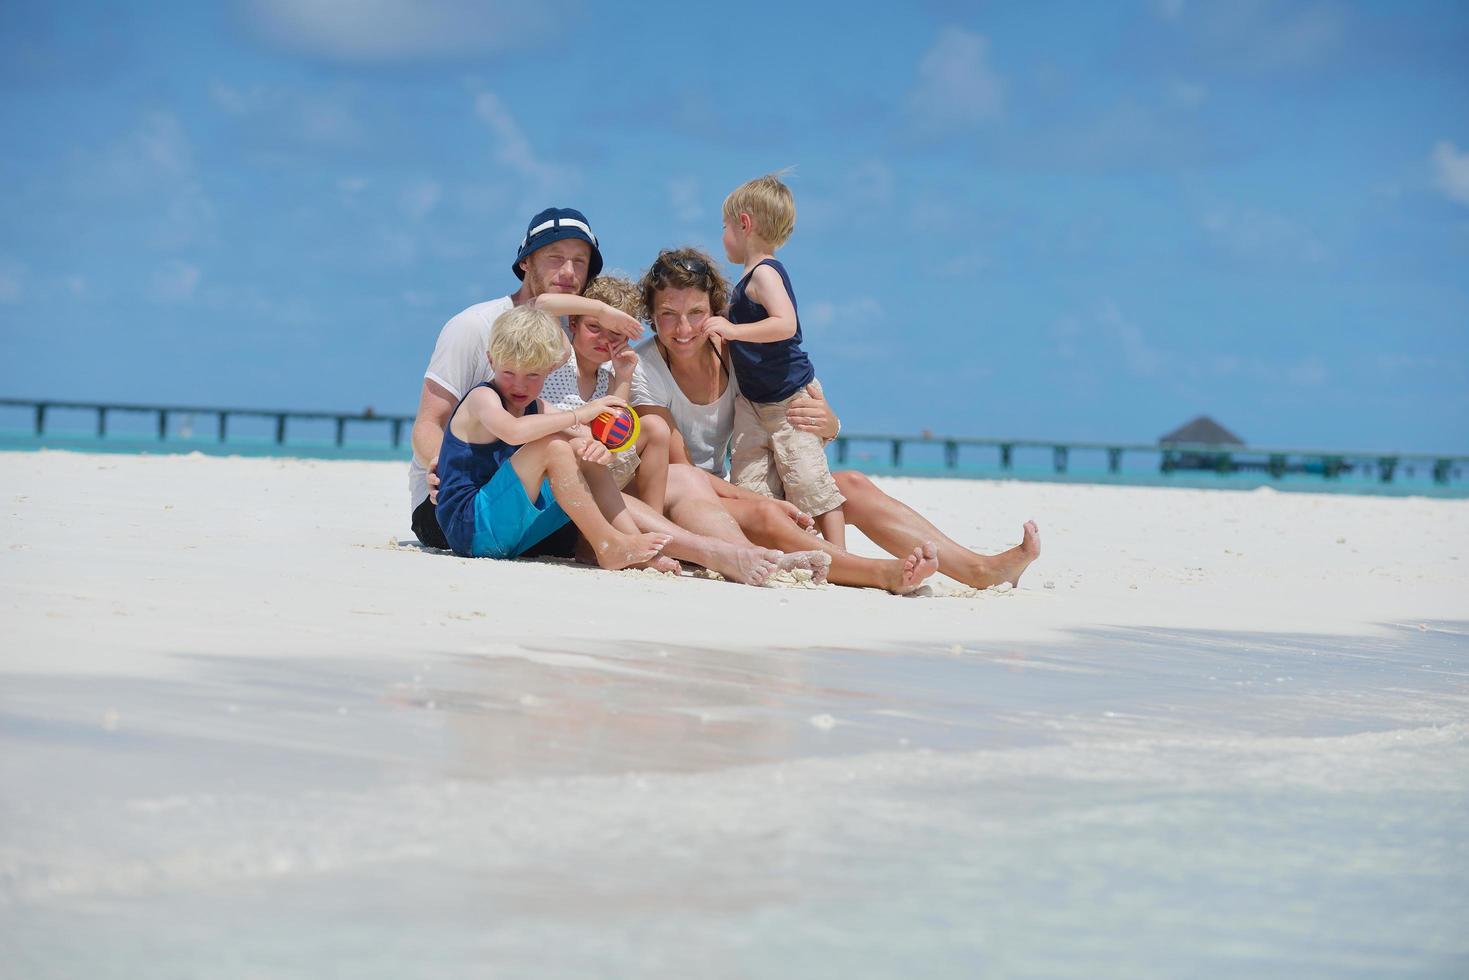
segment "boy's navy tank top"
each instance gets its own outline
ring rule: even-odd
[[[742,394],[751,402],[761,403],[779,402],[797,393],[814,379],[814,369],[801,346],[802,335],[798,315],[795,335],[785,340],[769,343],[729,342],[731,359]],[[748,297],[747,289],[754,268],[734,288],[727,317],[733,324],[753,323],[769,318],[765,308]],[[789,278],[782,264],[774,259],[766,259],[756,265],[768,265],[778,273],[795,309],[796,301]]]
[[[466,554],[471,547],[475,528],[475,498],[480,488],[488,484],[498,470],[521,447],[499,440],[489,443],[467,443],[452,433],[452,419],[464,402],[462,397],[445,429],[437,467],[440,483],[436,513],[440,526],[449,542],[459,551],[456,541],[463,541]],[[527,404],[525,415],[539,414],[539,400]],[[481,382],[469,390],[494,386],[489,382]]]

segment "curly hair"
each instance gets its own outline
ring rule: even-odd
[[[729,299],[729,284],[714,261],[707,253],[692,247],[662,250],[639,282],[645,312],[651,318],[655,317],[654,297],[656,290],[672,288],[677,289],[693,288],[705,291],[709,296],[711,314],[724,315]]]
[[[643,299],[638,285],[618,273],[613,273],[600,275],[586,287],[582,295],[587,298],[604,302],[626,314],[640,320],[644,319]]]

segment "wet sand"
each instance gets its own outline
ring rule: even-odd
[[[944,580],[917,599],[847,589],[764,589],[534,563],[467,561],[406,547],[401,467],[379,464],[42,454],[4,456],[0,490],[7,505],[0,699],[0,938],[20,976],[621,975],[1061,975],[1455,975],[1469,964],[1459,925],[1469,912],[1469,651],[1467,502],[897,480],[883,484],[986,551],[1014,544],[1023,519],[1040,521],[1047,550],[1017,591],[974,595]]]

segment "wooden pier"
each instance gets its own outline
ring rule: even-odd
[[[1183,443],[1156,444],[877,434],[842,434],[833,441],[836,464],[850,463],[853,444],[883,445],[890,469],[901,470],[906,449],[938,449],[946,470],[959,470],[961,449],[994,450],[1000,471],[1014,471],[1016,450],[1049,450],[1052,471],[1067,474],[1073,452],[1091,452],[1105,456],[1109,474],[1121,474],[1126,455],[1155,457],[1162,473],[1199,468],[1198,461],[1205,458],[1217,472],[1258,471],[1278,480],[1289,473],[1308,473],[1330,480],[1364,467],[1374,471],[1381,483],[1392,483],[1401,470],[1422,466],[1437,485],[1448,485],[1469,469],[1469,455],[1246,447]],[[358,413],[105,403],[0,398],[0,406],[31,410],[35,437],[45,436],[51,410],[77,410],[95,413],[95,435],[106,438],[110,417],[122,412],[156,416],[157,440],[168,441],[169,419],[178,416],[215,418],[217,443],[227,444],[231,418],[261,418],[273,420],[273,444],[289,449],[288,434],[290,421],[332,421],[335,446],[344,447],[347,423],[368,423],[382,428],[386,448],[403,448],[405,430],[411,430],[414,416]]]

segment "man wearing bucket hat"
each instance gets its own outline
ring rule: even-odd
[[[409,474],[413,532],[425,546],[448,549],[448,544],[438,524],[431,495],[438,482],[434,472],[445,428],[458,402],[475,385],[493,378],[486,356],[491,328],[498,317],[515,306],[531,305],[557,316],[589,315],[598,317],[603,325],[634,339],[641,334],[641,324],[615,308],[580,296],[587,283],[599,274],[604,263],[596,237],[582,212],[568,208],[547,208],[532,218],[510,269],[523,283],[513,294],[472,306],[450,319],[441,331],[425,374],[411,440],[413,453]],[[526,554],[571,556],[575,541],[574,527],[568,533],[558,532]]]

